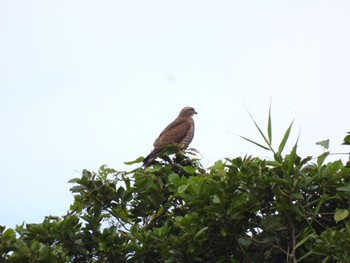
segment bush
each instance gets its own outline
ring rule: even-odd
[[[300,158],[296,153],[297,143],[288,155],[282,156],[282,152],[288,138],[291,126],[287,130],[278,150],[274,151],[271,145],[271,121],[269,116],[268,132],[267,137],[259,130],[267,146],[250,141],[273,152],[274,160],[266,160],[250,156],[233,158],[217,161],[211,168],[203,169],[191,150],[184,155],[176,154],[171,160],[167,155],[159,162],[145,169],[141,167],[129,172],[119,172],[104,165],[97,172],[83,171],[81,177],[70,181],[75,184],[71,190],[74,195],[74,202],[66,216],[60,217],[46,217],[42,223],[17,226],[16,231],[0,227],[0,244],[1,262],[348,262],[350,255],[350,167],[339,161],[324,163],[329,152],[322,153],[314,163],[311,157]],[[142,163],[142,158],[128,164]]]

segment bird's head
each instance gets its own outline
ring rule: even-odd
[[[193,107],[187,107],[183,108],[180,112],[179,117],[181,117],[186,118],[191,117],[195,114],[197,114],[197,113]]]

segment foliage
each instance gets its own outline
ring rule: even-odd
[[[343,144],[346,145],[350,145],[350,132],[347,132],[348,136],[347,134],[346,137],[345,136]]]
[[[310,157],[301,158],[297,154],[297,143],[288,155],[282,155],[292,124],[288,128],[276,152],[272,146],[271,118],[269,114],[267,135],[257,126],[267,146],[248,140],[273,152],[273,160],[266,160],[249,156],[219,160],[206,170],[202,168],[197,157],[179,153],[172,158],[165,156],[157,163],[145,169],[141,167],[129,172],[119,172],[104,165],[96,172],[84,170],[81,177],[69,181],[74,184],[71,190],[74,195],[74,201],[65,217],[47,217],[41,224],[29,224],[17,226],[15,230],[0,227],[0,262],[348,262],[350,255],[350,169],[340,161],[325,163],[327,151],[318,157],[315,164]],[[141,158],[128,164],[143,162]]]

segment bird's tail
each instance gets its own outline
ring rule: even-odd
[[[158,152],[161,150],[159,149],[154,149],[149,155],[144,158],[143,163],[144,168],[146,168],[150,166],[154,161]]]

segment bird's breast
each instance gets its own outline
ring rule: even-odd
[[[184,147],[188,147],[188,146],[191,142],[194,136],[194,125],[191,125],[191,126],[185,137],[180,141],[180,145],[183,145]]]

